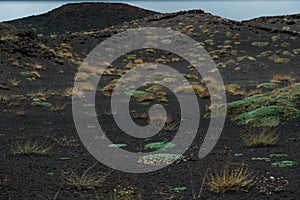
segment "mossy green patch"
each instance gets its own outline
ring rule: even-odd
[[[290,167],[296,165],[296,162],[290,161],[281,161],[279,162],[275,162],[271,164],[273,167],[281,167],[279,168],[286,167]]]
[[[228,108],[227,106],[228,112],[228,114],[240,114],[255,110],[256,109],[264,107],[276,105],[277,106],[293,107],[294,105],[294,103],[285,99],[283,99],[269,98],[268,96],[264,96],[259,94],[258,95],[254,95],[243,100],[239,100],[234,102],[228,103]]]
[[[36,107],[36,106],[40,106],[51,107],[52,104],[48,102],[40,101],[35,101],[31,103],[31,106]]]
[[[257,84],[257,88],[274,88],[278,86],[276,83],[262,83],[258,85]]]
[[[219,63],[218,62],[217,67],[220,67],[225,68],[226,67],[226,63]]]
[[[279,125],[281,121],[287,120],[295,118],[299,116],[300,111],[296,109],[291,107],[277,106],[269,106],[265,107],[259,108],[258,109],[248,112],[241,114],[234,118],[234,121],[238,121],[238,124],[246,124],[259,127],[262,126],[275,126]]]
[[[72,159],[69,157],[60,157],[59,160],[63,161],[70,160]]]
[[[270,161],[270,158],[262,157],[254,157],[250,159],[253,161]]]
[[[227,111],[229,115],[239,115],[232,119],[240,124],[246,124],[254,126],[276,126],[282,121],[291,119],[299,117],[299,110],[295,108],[294,100],[300,97],[300,83],[295,83],[283,88],[277,88],[272,91],[267,93],[254,95],[249,97],[242,100],[232,102],[227,104]]]
[[[136,97],[136,98],[144,96],[148,94],[147,92],[143,91],[133,90],[129,90],[131,91],[126,92],[126,95]]]
[[[226,45],[232,44],[234,42],[231,40],[225,40],[224,43]]]
[[[178,187],[174,188],[169,188],[169,191],[173,191],[177,192],[186,190],[188,188],[184,187]]]
[[[119,144],[113,144],[107,145],[112,148],[118,148],[125,147],[128,145],[126,144],[121,143]]]
[[[146,144],[145,147],[147,149],[161,149],[174,148],[176,145],[174,143],[166,142],[153,142],[155,143]]]
[[[271,154],[269,155],[272,159],[272,157],[287,157],[289,155],[285,154]]]
[[[241,157],[245,155],[242,153],[236,153],[235,152],[234,157]]]
[[[207,39],[206,41],[205,39],[205,43],[210,44],[208,45],[213,45],[214,43],[215,42],[211,39]]]

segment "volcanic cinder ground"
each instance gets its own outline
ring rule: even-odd
[[[160,170],[143,174],[127,173],[111,169],[97,161],[86,149],[79,137],[73,120],[72,109],[72,89],[75,79],[82,82],[82,89],[87,91],[96,90],[96,109],[98,120],[110,140],[116,144],[123,144],[125,150],[135,152],[143,151],[151,153],[152,149],[146,147],[155,142],[170,142],[175,135],[182,120],[180,116],[180,105],[170,90],[158,85],[144,85],[137,94],[133,92],[129,108],[133,120],[140,126],[149,124],[147,112],[150,106],[158,103],[164,105],[169,117],[168,125],[154,136],[144,139],[128,136],[119,129],[113,119],[110,106],[110,96],[114,86],[114,82],[130,69],[146,62],[161,63],[172,67],[180,72],[193,84],[205,89],[205,77],[201,77],[189,63],[178,55],[160,50],[150,49],[142,49],[131,52],[117,59],[105,72],[97,88],[93,88],[88,82],[90,75],[97,76],[100,72],[92,68],[86,68],[86,73],[77,74],[79,67],[91,50],[107,38],[129,29],[141,27],[158,27],[170,29],[186,34],[201,44],[214,61],[223,79],[226,89],[227,102],[233,102],[257,94],[265,94],[281,88],[295,86],[291,106],[294,110],[300,109],[299,71],[300,45],[300,15],[266,17],[240,22],[233,21],[196,10],[165,14],[150,11],[122,4],[92,3],[82,4],[67,4],[46,14],[0,23],[0,195],[0,199],[123,199],[198,199],[226,199],[299,199],[300,176],[299,165],[300,161],[299,152],[300,137],[299,116],[282,118],[275,126],[257,127],[253,126],[255,119],[248,120],[246,124],[239,124],[235,114],[231,112],[227,115],[223,131],[214,149],[203,159],[198,158],[198,153],[210,120],[209,115],[210,95],[201,90],[197,96],[201,112],[198,133],[192,144],[180,159]],[[242,163],[256,176],[254,184],[250,187],[237,192],[233,191],[218,193],[211,191],[207,184],[206,175],[222,169],[228,162],[232,168]],[[274,146],[253,148],[247,147],[240,135],[247,133],[260,133],[263,129],[274,132],[280,137]],[[74,174],[82,175],[85,171],[88,175],[99,174],[106,174],[105,179],[94,187],[79,188],[69,183]],[[24,153],[22,156],[19,152],[26,142],[31,148],[35,143],[45,151],[37,149],[41,155]],[[138,164],[147,166],[169,161],[165,159],[155,160],[151,159]],[[273,163],[289,161],[292,166],[282,166]],[[77,98],[83,98],[84,94],[76,92]],[[159,76],[157,80],[166,81],[165,77]],[[152,70],[158,70],[154,65]]]

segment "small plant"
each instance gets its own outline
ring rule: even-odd
[[[88,174],[88,172],[96,165],[94,165],[90,167],[81,174],[79,174],[73,171],[66,177],[67,176],[63,176],[62,181],[67,185],[79,189],[77,190],[88,189],[94,190],[98,187],[101,187],[102,183],[104,182],[106,178],[109,174]]]
[[[177,146],[173,143],[169,142],[153,142],[155,143],[150,143],[145,145],[145,149],[162,149],[173,148]]]
[[[113,148],[120,148],[128,146],[126,145],[128,144],[120,143],[118,144],[112,144],[108,145],[108,147]]]
[[[17,142],[11,146],[11,150],[13,154],[24,155],[43,155],[49,152],[52,148],[52,146],[47,146],[44,144],[37,141],[34,142],[30,140],[24,140],[26,141],[18,142]]]
[[[108,116],[112,115],[116,115],[117,113],[112,111],[110,108],[109,110],[105,110],[104,113],[106,115],[110,115]]]
[[[144,91],[135,90],[131,90],[124,93],[129,96],[131,96],[137,98],[144,97],[142,96],[148,95],[148,93]]]
[[[194,89],[195,94],[196,94],[203,98],[208,97],[209,97],[209,93],[207,87],[201,85],[195,84],[193,84],[192,87],[193,91]]]
[[[102,91],[105,96],[111,96],[111,94],[116,86],[116,82],[112,81],[114,82],[112,82],[107,85],[103,87]]]
[[[80,91],[94,91],[95,89],[95,87],[89,82],[77,82],[77,89]]]
[[[252,157],[251,160],[254,161],[270,161],[270,158],[264,157]]]
[[[274,74],[273,78],[272,78],[271,82],[276,83],[284,81],[289,82],[293,82],[295,80],[292,74]]]
[[[216,172],[208,174],[208,179],[207,184],[210,190],[217,193],[221,193],[229,191],[238,191],[243,190],[247,191],[247,189],[255,183],[255,175],[252,175],[254,174],[248,172],[248,168],[244,164],[240,164],[238,168],[234,169],[230,169],[230,164],[228,161],[226,164],[220,172],[214,171]]]
[[[25,111],[21,110],[22,111],[16,111],[16,115],[19,116],[24,116],[25,115]]]
[[[191,74],[183,74],[184,78],[194,81],[200,80],[199,79],[199,77],[195,75]]]
[[[131,200],[135,199],[139,200],[143,198],[142,197],[141,194],[135,194],[134,189],[130,187],[129,188],[115,189],[114,189],[112,194],[110,194],[109,199],[110,200]],[[97,196],[97,199],[99,199],[101,198]],[[101,199],[103,199],[102,197]]]
[[[9,81],[12,86],[18,87],[22,81],[15,79],[10,79]]]
[[[158,91],[156,94],[156,96],[159,102],[162,103],[167,103],[168,101],[168,99],[166,95],[167,95],[167,93],[163,91]]]
[[[67,103],[66,103],[62,105],[51,105],[50,110],[53,112],[65,110],[63,109],[66,107]]]
[[[267,57],[272,61],[277,64],[283,64],[288,62],[291,60],[288,58],[284,58],[280,57],[277,55],[274,55]]]
[[[225,88],[226,92],[227,92],[233,95],[244,95],[244,91],[242,90],[240,85],[236,84],[227,84],[226,86],[225,84]]]
[[[270,156],[269,154],[270,158],[275,157],[287,157],[289,155],[285,154],[270,154]]]
[[[167,115],[166,117],[163,113],[158,113],[150,119],[148,119],[148,123],[153,123],[155,125],[161,125],[163,123],[167,123],[167,124],[172,122],[172,121],[171,117]]]
[[[75,147],[79,146],[79,144],[76,138],[74,137],[66,136],[65,136],[58,138],[54,137],[50,138],[59,145],[63,147]]]
[[[153,94],[148,94],[143,96],[142,96],[138,98],[137,99],[138,102],[145,102],[152,101],[157,97]]]
[[[134,113],[133,116],[135,119],[147,119],[148,117],[148,113],[144,112],[145,113]]]
[[[174,131],[178,129],[179,125],[178,123],[167,123],[164,128],[165,131]]]
[[[70,97],[72,95],[73,89],[72,87],[67,87],[69,88],[66,88],[62,91],[61,96],[64,97]]]
[[[252,42],[252,46],[263,47],[267,46],[269,43],[270,42]]]
[[[266,129],[262,129],[264,130],[259,134],[252,133],[248,133],[241,135],[242,140],[245,142],[248,147],[261,147],[272,146],[276,144],[278,140],[279,136],[275,134],[275,132],[274,131],[270,131]]]
[[[192,87],[190,86],[180,86],[175,89],[176,93],[181,94],[193,94],[193,92],[197,94],[198,94],[197,92],[201,93],[206,90],[205,89],[203,86],[203,89],[200,85],[196,84],[198,85],[194,84],[196,85],[192,85]]]
[[[24,72],[20,72],[20,76],[21,74],[22,76],[26,77],[27,80],[32,81],[36,80],[37,79],[41,79],[41,74],[40,76],[39,72],[35,71],[30,71],[32,72],[26,71],[22,71]]]
[[[184,185],[183,187],[181,187],[169,188],[169,191],[177,192],[184,191],[187,189]]]
[[[286,167],[290,167],[296,165],[296,163],[292,161],[281,161],[279,162],[275,162],[271,164],[273,167],[280,167],[281,168]]]
[[[250,97],[257,94],[261,94],[262,92],[262,90],[260,89],[251,89],[253,90],[245,91],[244,90],[244,95],[243,93],[244,98]]]
[[[278,85],[276,83],[270,82],[272,83],[262,83],[258,85],[257,84],[257,88],[276,88]]]

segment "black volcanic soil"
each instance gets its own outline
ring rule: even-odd
[[[122,4],[84,3],[86,4],[69,4],[43,15],[8,22],[0,23],[0,110],[1,114],[0,123],[0,199],[54,199],[56,193],[58,199],[108,199],[112,199],[113,191],[134,191],[133,199],[189,199],[193,199],[200,189],[206,169],[210,167],[217,168],[227,162],[248,164],[250,172],[257,172],[257,183],[246,192],[230,192],[217,194],[208,190],[204,183],[201,199],[299,199],[300,174],[299,165],[285,168],[272,167],[270,163],[284,159],[300,163],[299,148],[300,118],[283,122],[276,129],[280,136],[279,142],[274,147],[258,148],[247,148],[239,136],[250,127],[238,125],[227,117],[224,129],[216,146],[210,154],[202,160],[197,157],[199,148],[208,125],[209,119],[201,118],[199,132],[192,145],[184,155],[186,160],[176,162],[161,170],[146,174],[129,174],[113,170],[96,161],[82,145],[76,131],[73,120],[71,104],[71,97],[66,94],[66,89],[73,86],[74,78],[80,64],[86,56],[96,45],[115,34],[130,28],[153,26],[177,30],[200,42],[218,65],[225,84],[239,83],[246,91],[260,83],[269,82],[274,74],[291,74],[299,82],[300,73],[299,66],[299,45],[300,15],[260,18],[242,22],[237,22],[225,19],[197,10],[166,14],[161,14]],[[138,151],[143,141],[136,141],[119,133],[108,112],[110,108],[110,98],[103,95],[99,88],[97,98],[102,100],[101,105],[97,105],[97,111],[100,122],[115,143],[129,142],[133,151]],[[81,173],[97,163],[89,172],[110,173],[102,185],[94,190],[79,190],[64,183],[62,177],[68,176],[71,170]],[[45,155],[14,155],[11,150],[14,143],[27,139],[43,142],[53,148]],[[181,72],[189,73],[188,64],[181,59],[177,60],[175,55],[158,51],[151,59],[173,67]],[[149,54],[142,51],[136,51],[134,59],[125,57],[114,62],[114,68],[121,69],[129,62],[135,62],[135,58],[149,59]],[[179,122],[177,109],[173,106],[178,106],[172,95],[168,95],[169,101],[164,104],[175,122]],[[54,106],[65,106],[60,110],[55,111],[49,107],[31,105],[34,97],[43,98]],[[284,158],[273,158],[269,161],[253,161],[252,157],[267,157],[272,153],[283,153],[289,155]],[[99,87],[107,85],[111,80],[119,77],[112,73],[104,76],[103,82]],[[149,140],[154,141],[164,141],[170,137],[164,132]],[[206,106],[210,99],[197,97],[203,114]],[[137,111],[146,109],[134,100],[131,108]],[[269,195],[260,191],[266,184],[269,190],[279,190]],[[229,102],[243,97],[228,93],[227,97]],[[285,62],[274,62],[273,57],[286,58]],[[169,188],[180,188],[185,187],[183,191],[173,191]],[[240,158],[233,155],[237,153],[244,153]],[[141,124],[146,122],[142,120],[136,121]],[[35,75],[32,71],[37,72],[40,76]],[[150,105],[160,101],[154,100]],[[269,180],[273,176],[277,180]],[[299,101],[296,108],[300,109]],[[16,96],[11,95],[24,95],[24,97]],[[257,128],[250,130],[261,131]],[[171,136],[177,133],[173,131]]]
[[[66,4],[61,7],[44,14],[36,16],[28,17],[7,22],[9,24],[17,28],[27,28],[38,32],[46,35],[55,34],[60,34],[68,32],[72,32],[85,31],[96,29],[100,29],[120,24],[124,22],[147,17],[152,15],[156,13],[156,12],[118,3],[94,3],[90,3],[72,4]]]

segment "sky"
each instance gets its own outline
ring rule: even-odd
[[[174,1],[160,0],[153,1],[149,0],[145,1],[131,0],[128,1],[113,1],[116,2],[122,2],[126,3],[147,9],[162,12],[176,12],[181,10],[200,9],[213,14],[230,19],[237,20],[237,21],[246,20],[262,16],[270,16],[300,13],[300,0],[195,0],[191,1],[187,0]],[[81,2],[79,1],[55,1],[0,1],[0,21],[6,21],[18,18],[34,15],[42,14],[69,2]]]

